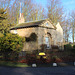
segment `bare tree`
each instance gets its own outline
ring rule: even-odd
[[[48,2],[47,6],[48,10],[48,18],[50,18],[50,19],[53,23],[57,23],[59,21],[62,23],[63,10],[63,7],[60,5],[62,5],[60,1],[61,0],[47,0]]]
[[[63,29],[64,31],[63,30],[64,34],[65,42],[70,42],[71,34],[71,30],[70,19],[66,19],[64,23]]]
[[[73,43],[74,45],[75,39],[75,10],[72,10],[72,12],[70,14],[71,25],[72,31],[72,35]]]

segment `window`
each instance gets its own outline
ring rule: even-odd
[[[48,23],[46,23],[46,26],[48,26]]]
[[[14,33],[17,34],[17,30],[14,30]]]
[[[47,46],[48,49],[49,47],[49,37],[46,37],[45,40],[45,42]]]

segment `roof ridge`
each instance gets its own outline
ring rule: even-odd
[[[23,23],[27,23],[36,22],[44,20],[47,20],[45,19],[41,19],[39,20],[31,21],[25,22]]]
[[[44,21],[48,19],[47,17],[47,19],[43,19],[32,21],[26,22],[19,24],[15,25],[17,26],[22,24],[31,23],[42,21]]]
[[[14,29],[22,27],[28,27],[33,26],[37,26],[44,22],[48,20],[50,21],[50,19],[48,18],[46,19],[38,20],[27,22],[15,25],[15,26],[10,29]]]

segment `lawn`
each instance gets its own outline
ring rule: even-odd
[[[4,66],[17,67],[30,67],[30,66],[24,63],[13,62],[5,61],[0,61],[0,66]]]
[[[12,62],[8,61],[0,61],[0,66],[4,66],[13,67],[32,67],[30,63],[30,65],[28,65],[25,63]],[[52,65],[52,63],[47,64],[45,63],[40,63],[35,65],[37,65],[37,67],[51,67]]]

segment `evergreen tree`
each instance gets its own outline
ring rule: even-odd
[[[4,36],[0,37],[0,51],[1,51],[4,58],[5,59],[7,60],[9,58],[13,58],[17,56],[18,58],[19,53],[19,51],[20,53],[23,47],[24,41],[25,43],[25,38],[23,38],[18,35],[13,34],[9,33],[6,33],[6,36]]]
[[[9,25],[9,23],[6,10],[3,9],[5,8],[1,8],[0,11],[0,32],[4,34],[4,33],[8,33],[9,29],[11,25],[10,23]]]

